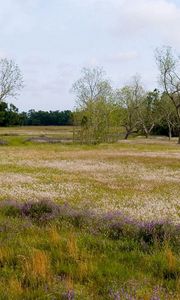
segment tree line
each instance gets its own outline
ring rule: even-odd
[[[109,84],[108,94],[107,91],[107,87],[108,83],[106,81],[106,97],[103,93],[103,88],[101,85],[101,81],[98,83],[90,82],[97,87],[95,89],[91,85],[90,90],[98,94],[88,100],[86,95],[84,99],[80,97],[85,96],[85,91],[81,94],[81,90],[78,100],[77,109],[74,113],[74,121],[77,126],[75,136],[81,143],[88,143],[111,142],[118,140],[120,138],[128,139],[129,135],[143,135],[147,138],[152,134],[169,136],[169,140],[173,136],[178,136],[178,121],[175,108],[168,95],[166,92],[161,92],[157,89],[150,91],[145,90],[138,76],[134,76],[129,84],[119,89],[113,90]],[[85,69],[82,71],[84,74],[83,79],[85,84],[90,83],[89,78],[86,83],[85,77],[88,77],[97,72],[102,75],[103,70],[99,68],[93,69]],[[100,91],[95,91],[97,88]],[[88,90],[86,86],[86,93]]]
[[[132,77],[128,84],[118,89],[113,89],[110,82],[106,77],[103,69],[98,67],[94,68],[83,68],[81,76],[72,86],[72,90],[76,96],[77,104],[77,108],[74,114],[74,121],[77,126],[77,130],[74,134],[75,138],[82,143],[90,143],[109,142],[117,140],[123,135],[126,140],[131,134],[143,134],[148,138],[150,134],[164,134],[168,135],[170,140],[173,135],[178,137],[178,142],[180,145],[180,84],[179,55],[177,58],[170,47],[163,47],[155,50],[155,57],[160,75],[160,81],[161,91],[156,88],[151,91],[146,90],[142,82],[140,77],[136,75]]]
[[[57,126],[65,126],[72,125],[73,123],[73,115],[71,111],[70,110],[60,111],[36,111],[32,109],[27,112],[19,112],[17,107],[12,104],[8,105],[6,102],[0,102],[0,126],[4,127],[7,126],[48,126],[52,125]]]
[[[160,89],[146,90],[139,75],[133,76],[128,83],[122,87],[114,90],[109,79],[107,79],[103,68],[98,67],[94,68],[83,68],[81,76],[73,85],[72,88],[76,98],[76,110],[72,112],[68,110],[64,111],[32,111],[19,113],[17,108],[12,104],[6,104],[7,97],[15,97],[23,87],[23,79],[19,68],[12,60],[0,59],[0,126],[21,125],[74,125],[74,139],[83,143],[92,143],[109,142],[118,140],[121,135],[126,139],[133,134],[144,134],[147,138],[152,134],[167,134],[170,140],[173,135],[178,137],[178,143],[180,144],[180,66],[180,58],[170,47],[166,46],[155,50],[155,58],[159,72]]]

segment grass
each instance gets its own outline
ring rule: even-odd
[[[91,146],[86,146],[60,143],[56,144],[30,142],[26,138],[43,135],[63,139],[72,137],[72,127],[23,127],[21,128],[0,128],[1,139],[8,141],[7,145],[0,146],[0,187],[1,191],[0,222],[0,299],[149,299],[180,299],[180,247],[174,229],[168,227],[162,241],[159,233],[163,234],[160,226],[157,236],[153,228],[153,243],[152,233],[143,229],[136,231],[132,230],[131,225],[116,223],[106,228],[107,220],[102,224],[100,220],[105,213],[119,211],[131,220],[148,223],[170,220],[173,226],[177,226],[180,222],[180,149],[175,140],[169,142],[165,139],[135,139],[110,145],[106,144]],[[69,215],[59,215],[59,210],[64,204],[71,208]],[[50,207],[38,206],[44,198],[49,200]],[[101,218],[93,220],[91,214]],[[23,213],[18,210],[23,208]]]
[[[0,260],[1,270],[0,275],[2,279],[1,283],[0,296],[1,299],[11,299],[11,294],[13,299],[51,299],[52,296],[56,299],[68,299],[67,294],[73,290],[75,294],[75,299],[117,299],[111,296],[111,292],[120,293],[122,288],[127,293],[131,294],[133,289],[137,299],[151,299],[155,289],[158,289],[159,299],[166,299],[164,294],[172,295],[173,299],[178,299],[179,287],[178,288],[179,281],[178,250],[177,245],[165,242],[160,246],[157,244],[153,246],[150,244],[146,250],[141,243],[127,235],[117,239],[111,238],[102,233],[91,234],[86,227],[73,225],[71,220],[58,218],[44,224],[29,219],[19,218],[15,215],[7,218],[3,217],[1,212],[1,237]]]

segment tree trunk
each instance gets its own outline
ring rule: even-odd
[[[169,141],[170,141],[172,137],[172,133],[171,126],[168,122],[168,131]]]
[[[130,133],[128,132],[126,132],[124,139],[127,140]]]
[[[169,128],[169,141],[171,141],[172,135],[171,128]]]
[[[180,106],[178,106],[177,109],[178,123],[178,144],[180,144]]]
[[[148,139],[149,135],[149,134],[148,130],[144,124],[143,123],[143,127],[146,139]]]
[[[145,130],[146,138],[149,138],[149,136],[151,132],[154,127],[154,125],[153,123],[149,129],[144,126]]]
[[[179,129],[179,133],[178,140],[178,144],[180,144],[180,127]]]
[[[149,135],[149,133],[146,127],[144,125],[144,130],[146,139],[148,139]]]

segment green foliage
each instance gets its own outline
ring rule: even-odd
[[[19,113],[17,107],[16,107],[12,104],[9,105],[5,102],[0,102],[0,126],[5,126],[3,127],[18,125],[29,125],[27,126],[36,125],[42,126],[55,125],[62,125],[60,126],[67,125],[72,125],[72,112],[68,110],[64,111],[39,111],[31,110],[27,113],[25,112]]]
[[[0,126],[1,126],[20,125],[20,117],[18,113],[18,109],[12,104],[9,105],[5,102],[0,102]]]
[[[74,135],[74,140],[82,143],[93,144],[104,142],[110,142],[118,140],[120,136],[120,128],[124,127],[124,138],[127,139],[130,134],[137,133],[143,134],[148,138],[150,134],[163,132],[171,138],[172,133],[178,135],[179,129],[177,112],[172,102],[176,103],[176,99],[171,100],[170,94],[166,91],[161,94],[157,89],[150,91],[146,91],[143,86],[140,79],[137,75],[133,77],[131,83],[119,89],[113,91],[108,81],[103,78],[104,74],[103,70],[99,68],[93,69],[82,69],[82,76],[73,86],[73,92],[75,93],[77,101],[77,110],[74,114],[74,124],[79,126]]]
[[[142,90],[141,86],[136,87],[136,86],[133,81],[133,84],[128,86],[124,86],[122,89],[116,90],[116,95],[115,97],[117,106],[120,113],[119,120],[119,125],[124,127],[126,133],[125,134],[125,139],[127,139],[130,134],[137,131],[139,122],[137,111],[140,99],[142,98]]]
[[[117,131],[113,132],[113,128],[114,128],[116,123],[116,119],[114,118],[115,114],[115,106],[111,102],[107,102],[106,98],[100,97],[95,100],[89,100],[88,102],[83,110],[76,111],[74,118],[75,125],[77,126],[77,132],[75,136],[75,140],[79,141],[83,144],[97,144],[105,142],[112,142],[115,136],[116,132]]]
[[[29,112],[25,114],[25,118],[23,122],[23,125],[39,125],[43,126],[54,125],[72,125],[72,115],[71,111],[68,110],[64,111],[40,111],[30,110]]]

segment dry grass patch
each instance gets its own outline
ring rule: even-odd
[[[51,265],[50,258],[46,252],[41,250],[34,249],[29,257],[24,257],[24,259],[22,263],[23,274],[24,280],[25,282],[31,280],[35,285],[45,281],[48,285],[48,282],[50,285],[51,281]]]

